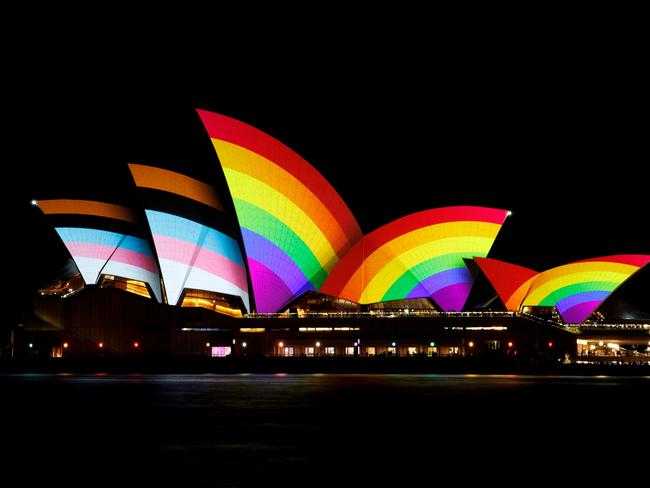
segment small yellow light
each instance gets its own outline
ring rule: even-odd
[[[104,343],[103,342],[99,342],[98,345],[98,346],[100,349],[104,347]]]
[[[211,344],[209,343],[211,342],[206,342],[205,346],[209,348]]]
[[[513,341],[512,343],[511,341],[507,343],[508,347],[511,348],[513,347]]]
[[[317,346],[315,347],[320,347],[321,345],[321,343],[317,341],[315,345]]]
[[[279,343],[278,341],[278,347],[282,348],[283,346],[284,348],[284,344],[281,340]]]
[[[68,342],[64,342],[63,344],[63,348],[67,348],[66,349],[69,347],[69,343]]]
[[[473,348],[474,347],[474,343],[473,341],[469,341],[468,345],[469,345],[470,348]]]

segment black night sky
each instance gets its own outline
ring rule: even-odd
[[[278,138],[314,165],[340,193],[366,232],[410,212],[441,206],[463,204],[492,206],[513,210],[490,255],[539,270],[582,258],[619,253],[650,253],[650,236],[647,223],[647,178],[639,174],[648,161],[645,115],[649,112],[646,82],[637,63],[622,57],[551,56],[540,50],[534,53],[523,50],[504,57],[485,52],[469,57],[388,58],[375,54],[358,58],[349,55],[344,66],[335,57],[306,63],[268,60],[257,67],[252,59],[246,69],[223,67],[219,72],[184,63],[136,64],[84,64],[64,59],[13,77],[6,98],[6,116],[11,128],[5,146],[4,187],[9,196],[9,247],[4,256],[15,279],[16,303],[24,303],[38,284],[49,277],[65,261],[64,247],[29,203],[32,198],[64,197],[67,191],[84,191],[119,201],[128,189],[127,162],[166,162],[204,169],[219,164],[194,109],[203,108],[238,118]],[[633,291],[635,301],[648,303],[648,288],[645,284]]]

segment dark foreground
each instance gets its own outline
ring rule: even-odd
[[[225,375],[5,374],[0,376],[2,399],[2,486],[100,486],[395,486],[482,483],[490,481],[519,486],[532,483],[615,482],[625,477],[646,476],[648,432],[647,415],[650,377],[612,377],[489,375],[319,375]]]

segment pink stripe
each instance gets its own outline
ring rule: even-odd
[[[153,237],[157,252],[160,259],[167,259],[187,265],[191,265],[228,281],[232,283],[243,290],[247,290],[247,282],[244,267],[223,256],[212,251],[178,239],[154,233]],[[193,263],[191,262],[196,253],[196,257]]]
[[[99,259],[105,261],[110,257],[112,261],[120,262],[144,269],[157,274],[157,268],[151,256],[146,255],[122,248],[116,250],[112,257],[111,254],[116,249],[112,246],[98,244],[74,242],[69,242],[65,245],[73,257],[81,257]]]

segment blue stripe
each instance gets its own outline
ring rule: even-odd
[[[152,233],[170,237],[200,246],[225,257],[238,264],[243,266],[243,259],[236,240],[216,230],[193,221],[175,215],[152,210],[146,210],[146,213]]]

